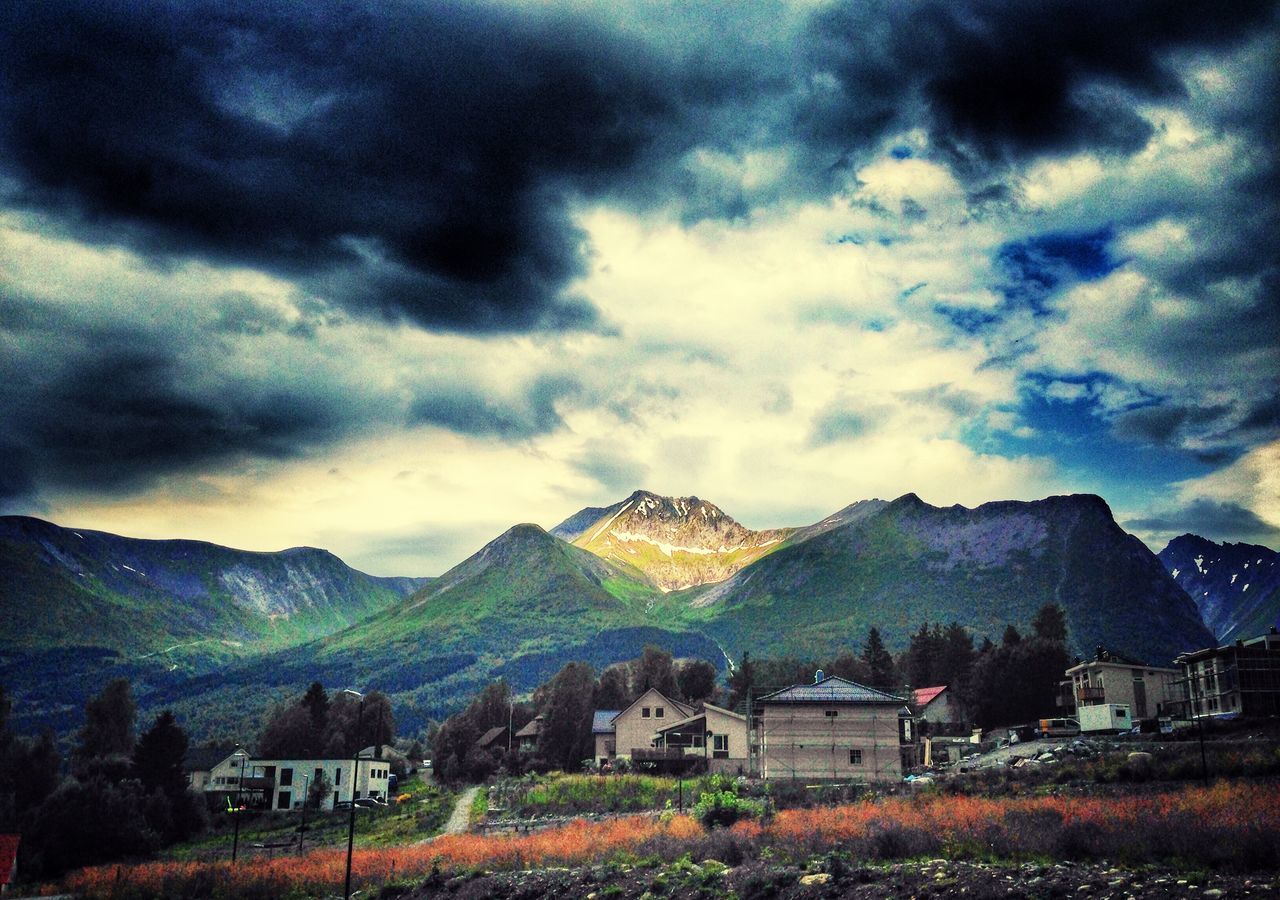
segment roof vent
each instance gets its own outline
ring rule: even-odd
[[[815,684],[821,682],[824,677],[823,671],[819,669],[815,673]]]

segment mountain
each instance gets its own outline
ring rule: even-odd
[[[533,689],[570,660],[583,660],[599,667],[638,656],[648,642],[666,647],[678,655],[722,660],[715,643],[699,633],[666,624],[653,607],[661,592],[636,572],[566,543],[535,525],[514,526],[424,588],[374,616],[330,636],[210,675],[171,685],[167,692],[149,697],[149,704],[169,704],[182,713],[193,714],[218,700],[229,684],[238,686],[241,693],[299,694],[314,679],[334,688],[351,686],[384,691],[392,697],[400,728],[413,731],[455,710],[492,679],[505,676],[519,691]]]
[[[870,627],[879,627],[889,647],[900,650],[921,623],[959,621],[978,635],[998,636],[1007,622],[1025,628],[1041,605],[1054,601],[1065,609],[1073,651],[1083,656],[1099,644],[1154,663],[1169,662],[1177,653],[1213,643],[1193,603],[1141,541],[1121,530],[1102,498],[1089,495],[1051,497],[1041,501],[988,503],[973,509],[932,507],[911,493],[884,506],[863,508],[859,514],[804,539],[792,541],[721,583],[681,593],[681,599],[702,618],[704,629],[732,654],[824,653],[835,647],[859,647]]]
[[[782,543],[795,529],[756,531],[745,528],[713,504],[695,497],[662,497],[640,489],[625,500],[610,507],[583,509],[551,531],[574,545],[641,574],[664,592],[721,581],[761,558]]]
[[[0,679],[20,700],[14,719],[76,709],[87,693],[113,674],[126,674],[143,682],[215,670],[230,661],[308,641],[339,630],[385,608],[425,582],[421,579],[378,578],[353,570],[328,551],[301,547],[276,553],[247,552],[198,541],[133,539],[86,529],[67,529],[38,519],[12,516],[0,518]]]
[[[1194,600],[1205,623],[1222,644],[1263,634],[1280,621],[1280,554],[1264,546],[1239,543],[1220,544],[1193,534],[1186,534],[1173,539],[1157,556],[1173,578]]]

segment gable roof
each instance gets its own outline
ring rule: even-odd
[[[651,695],[655,695],[680,713],[681,717],[686,717],[694,713],[694,708],[690,705],[671,699],[656,688],[650,687],[628,706],[614,715],[614,720],[630,711]]]
[[[495,726],[484,733],[476,743],[478,747],[485,748],[489,746],[500,737],[506,734],[507,730],[507,726]]]
[[[836,676],[829,676],[816,683],[795,685],[758,698],[757,703],[852,703],[875,704],[902,704],[906,699]]]
[[[184,771],[189,772],[210,771],[228,757],[228,750],[221,748],[196,747],[198,748],[188,748],[184,756],[183,763]]]
[[[8,885],[16,871],[17,854],[21,835],[15,834],[0,834],[0,885]]]
[[[541,730],[543,717],[539,715],[534,718],[520,729],[516,731],[514,737],[539,737]]]
[[[947,685],[933,687],[921,688],[913,691],[912,698],[912,704],[918,708],[922,708],[927,705],[947,690]]]
[[[741,721],[745,727],[746,719],[744,715],[707,703],[692,715],[655,729],[655,733],[664,733],[689,724],[705,718],[710,710]]]
[[[610,734],[616,732],[612,721],[622,711],[616,710],[596,710],[593,715],[592,734]]]

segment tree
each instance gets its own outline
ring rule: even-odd
[[[731,673],[728,678],[729,696],[727,702],[729,709],[736,709],[746,701],[755,683],[756,675],[756,666],[749,653],[744,651],[740,663]]]
[[[703,660],[689,660],[679,667],[677,677],[679,693],[684,700],[692,702],[703,701],[713,697],[716,692],[717,671],[713,665]]]
[[[1068,636],[1068,632],[1065,612],[1058,604],[1049,603],[1040,609],[1032,621],[1032,627],[1035,637],[1051,642],[1055,642],[1066,645]]]
[[[307,758],[323,755],[324,746],[313,728],[313,721],[307,708],[301,705],[276,706],[258,740],[258,753],[265,758]]]
[[[582,662],[569,662],[558,672],[547,686],[545,705],[540,708],[543,722],[538,741],[538,755],[550,765],[569,771],[576,770],[581,762],[593,754],[591,727],[593,691],[595,679],[590,665]]]
[[[940,675],[940,664],[943,651],[943,637],[941,627],[936,625],[931,628],[928,623],[924,623],[916,633],[912,635],[906,657],[906,678],[912,688],[921,688],[945,684]]]
[[[609,710],[621,710],[627,707],[633,699],[630,695],[627,682],[627,675],[625,667],[621,665],[607,667],[601,674],[596,688],[594,705],[596,709]]]
[[[870,682],[870,675],[866,666],[860,658],[849,650],[844,650],[834,659],[821,667],[825,675],[836,676],[862,684]]]
[[[887,651],[877,628],[873,627],[869,631],[862,657],[867,668],[870,680],[870,686],[882,690],[893,689],[896,680],[892,655]]]
[[[88,701],[85,708],[86,721],[79,733],[73,755],[78,765],[82,766],[94,759],[117,756],[129,756],[134,750],[136,706],[131,694],[130,684],[127,678],[117,678],[108,683],[100,693]]]
[[[672,654],[654,645],[645,645],[640,658],[634,662],[631,683],[631,696],[637,697],[653,687],[668,697],[674,697],[678,690]]]
[[[1017,628],[1011,624],[1007,624],[1002,636],[1002,645],[1006,647],[1010,647],[1020,642],[1022,638]]]
[[[310,783],[307,794],[306,803],[313,808],[320,808],[333,789],[332,783],[327,773],[322,771],[320,777]]]
[[[166,709],[158,716],[153,724],[139,739],[133,753],[133,772],[148,791],[158,789],[171,798],[187,791],[187,780],[184,769],[184,759],[188,746],[188,739],[182,728],[178,726],[174,714]]]

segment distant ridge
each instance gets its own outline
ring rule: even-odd
[[[1184,534],[1172,540],[1157,556],[1177,583],[1191,596],[1207,625],[1221,642],[1226,643],[1263,634],[1271,627],[1280,624],[1280,554],[1264,546],[1241,543],[1220,543],[1192,534]]]

